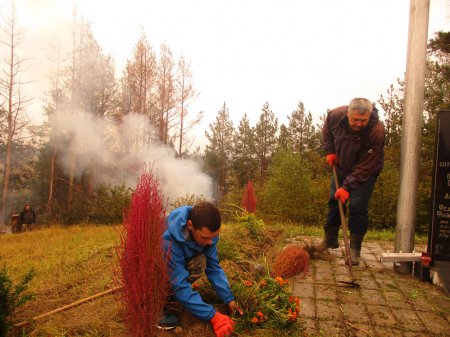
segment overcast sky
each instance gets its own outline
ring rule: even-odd
[[[131,57],[133,48],[143,29],[154,49],[158,50],[161,42],[166,42],[176,57],[182,54],[190,61],[196,88],[200,94],[192,109],[205,111],[205,117],[199,133],[203,133],[226,101],[235,126],[246,111],[252,124],[256,123],[264,103],[268,101],[271,109],[283,123],[301,100],[316,118],[330,108],[347,103],[352,97],[366,97],[374,101],[399,77],[403,77],[405,71],[410,0],[325,0],[305,1],[283,0],[129,0],[125,1],[89,0],[70,1],[66,0],[16,0],[18,18],[27,31],[24,56],[33,58],[29,74],[34,81],[29,91],[36,99],[28,114],[39,121],[41,101],[48,84],[47,75],[51,65],[45,56],[48,42],[61,31],[69,31],[73,5],[77,5],[86,20],[90,21],[96,38],[106,53],[112,54],[116,62],[116,70],[119,75],[127,58]],[[450,30],[450,0],[431,0],[429,28],[429,38],[438,30]],[[1,1],[0,9],[3,14],[8,1]]]

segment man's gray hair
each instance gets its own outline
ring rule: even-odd
[[[358,110],[360,115],[366,114],[366,112],[372,113],[374,105],[367,99],[365,98],[353,98],[349,104],[348,109],[350,111],[354,110]]]

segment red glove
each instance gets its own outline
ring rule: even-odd
[[[335,154],[329,154],[326,156],[326,160],[331,167],[332,167],[334,163],[337,163],[337,155]]]
[[[216,337],[224,337],[229,336],[230,333],[234,330],[233,326],[236,324],[229,316],[222,314],[217,311],[213,317],[210,321],[210,322],[213,326],[214,331],[216,335]]]
[[[343,188],[339,188],[335,193],[334,197],[335,197],[336,201],[339,198],[343,204],[348,200],[349,196],[349,192]]]

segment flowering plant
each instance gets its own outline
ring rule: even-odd
[[[288,285],[288,281],[279,276],[274,278],[267,276],[258,281],[252,280],[241,280],[232,284],[232,290],[238,302],[244,313],[242,316],[236,315],[233,318],[237,324],[235,330],[239,332],[252,330],[260,328],[274,328],[280,330],[290,330],[298,328],[298,324],[294,324],[297,320],[300,309],[300,299],[296,296],[292,295],[292,292]]]

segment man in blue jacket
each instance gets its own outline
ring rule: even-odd
[[[228,316],[220,313],[212,306],[204,302],[199,293],[192,289],[191,284],[204,272],[221,300],[228,306],[230,313],[239,310],[225,274],[219,263],[217,247],[221,223],[220,211],[211,202],[201,202],[193,206],[183,206],[172,211],[167,219],[168,228],[163,235],[164,247],[165,251],[170,253],[169,267],[172,295],[174,299],[196,317],[200,319],[211,323],[217,337],[227,336],[233,331],[234,321]],[[168,309],[164,318],[159,321],[158,328],[167,330],[175,328],[180,322],[179,317]]]

